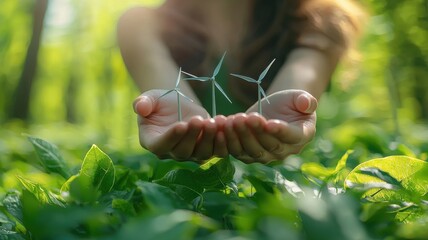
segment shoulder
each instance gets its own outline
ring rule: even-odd
[[[309,46],[321,50],[330,51],[332,50],[345,52],[351,48],[362,31],[364,20],[367,17],[363,7],[351,0],[308,0],[302,5],[301,10],[307,21],[304,28],[301,29],[300,37],[298,40],[298,45]]]

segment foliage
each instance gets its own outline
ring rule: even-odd
[[[428,201],[426,197],[428,190],[428,162],[401,154],[375,159],[366,159],[354,167],[350,166],[351,158],[355,156],[355,151],[347,151],[337,162],[336,166],[331,168],[309,162],[296,167],[288,163],[278,163],[271,165],[255,164],[245,164],[233,158],[213,158],[200,166],[195,163],[170,160],[160,160],[150,153],[112,158],[94,145],[90,148],[80,165],[80,169],[64,165],[49,168],[44,166],[56,166],[64,159],[56,146],[44,140],[30,136],[29,138],[40,161],[31,162],[39,171],[47,173],[48,180],[43,184],[30,179],[31,174],[15,176],[20,184],[14,189],[7,189],[1,198],[0,211],[1,222],[0,229],[2,239],[138,239],[296,239],[420,239],[428,237],[426,226],[428,219]],[[64,171],[73,174],[64,175]]]

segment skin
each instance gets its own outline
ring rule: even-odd
[[[211,118],[206,110],[202,108],[191,86],[185,81],[181,81],[180,88],[183,93],[196,101],[192,102],[185,100],[181,101],[183,121],[177,123],[177,114],[176,97],[172,94],[159,98],[166,90],[152,90],[156,89],[171,89],[177,76],[179,66],[170,56],[168,47],[161,36],[165,33],[175,32],[178,44],[188,47],[190,52],[203,50],[204,46],[198,46],[197,36],[186,35],[186,21],[191,21],[188,16],[194,11],[205,17],[200,25],[190,26],[209,33],[212,48],[216,50],[220,56],[225,49],[232,48],[238,44],[243,32],[236,29],[245,29],[252,3],[250,0],[208,0],[203,2],[196,0],[167,0],[159,9],[136,8],[130,9],[121,18],[118,25],[118,41],[125,64],[137,85],[143,93],[134,101],[134,110],[138,117],[140,145],[156,154],[161,158],[174,158],[180,160],[192,160],[197,161],[207,159],[213,156],[226,156],[230,154],[246,163],[257,162],[267,163],[271,161],[285,159],[288,155],[298,153],[314,137],[316,129],[316,112],[317,102],[327,86],[343,50],[340,46],[336,46],[326,36],[311,30],[304,30],[299,42],[301,46],[293,50],[268,89],[267,93],[270,104],[263,100],[263,116],[257,114],[257,103],[249,107],[245,113],[238,113],[228,116],[215,116]],[[165,12],[174,12],[174,26],[165,22]]]

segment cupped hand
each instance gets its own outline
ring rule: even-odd
[[[167,91],[163,90],[150,90],[139,96],[134,102],[134,110],[138,116],[139,139],[141,146],[155,154],[161,158],[173,158],[179,160],[200,160],[207,159],[213,155],[226,156],[228,153],[224,139],[217,137],[217,126],[214,120],[210,118],[206,110],[200,106],[183,98],[181,100],[182,121],[178,121],[178,112],[177,97],[175,92],[162,96]]]
[[[312,95],[305,91],[301,90],[284,90],[272,94],[268,96],[269,104],[266,99],[262,99],[262,110],[263,116],[257,113],[258,109],[257,103],[252,106],[244,113],[228,116],[223,130],[226,138],[227,146],[229,153],[235,157],[247,163],[256,162],[266,163],[277,160],[281,160],[291,154],[299,153],[307,143],[313,139],[316,129],[316,116],[317,100]]]

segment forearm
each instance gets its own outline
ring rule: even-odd
[[[271,94],[278,91],[289,89],[300,89],[308,92],[318,99],[319,99],[327,87],[329,83],[339,58],[339,55],[331,53],[330,55],[327,53],[319,50],[308,48],[298,48],[290,54],[287,61],[277,75],[266,93]]]
[[[138,8],[125,13],[120,20],[118,26],[118,41],[124,62],[130,74],[141,92],[144,92],[153,89],[169,89],[173,88],[178,74],[179,69],[176,63],[171,57],[168,49],[160,38],[155,14],[153,10]],[[187,82],[183,81],[180,84],[181,91],[188,96],[198,102],[197,98],[190,86]]]

